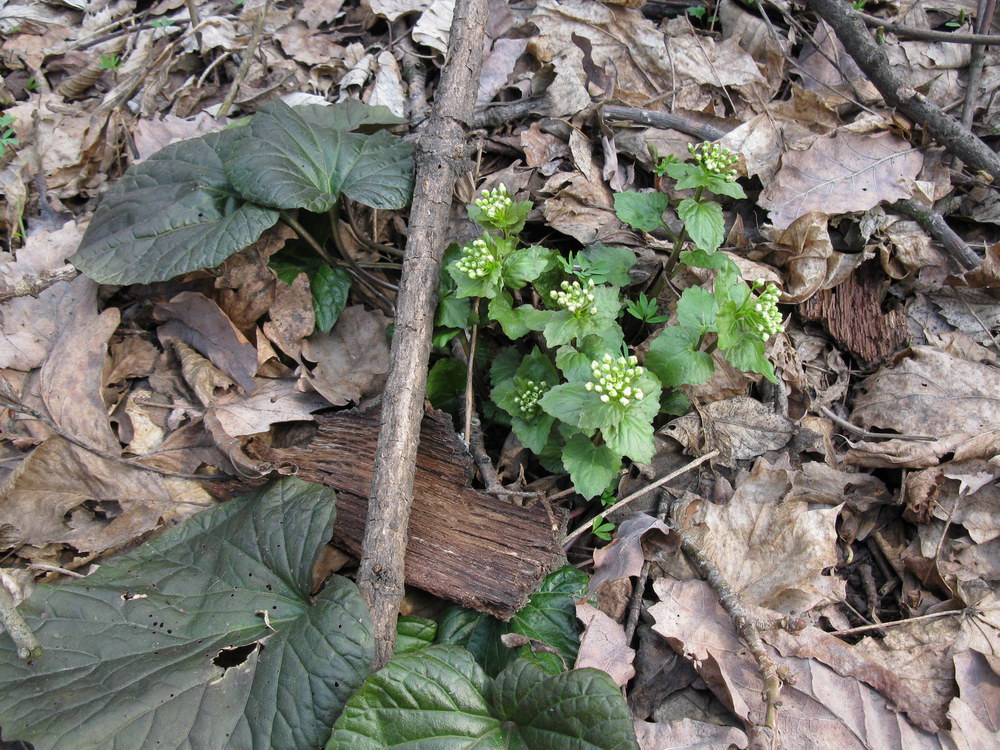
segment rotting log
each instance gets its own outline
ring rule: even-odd
[[[471,458],[456,434],[447,414],[430,410],[422,420],[405,563],[405,583],[445,599],[509,620],[562,555],[559,543],[564,516],[560,509],[552,509],[542,502],[523,507],[468,487],[473,471]],[[337,514],[333,542],[353,555],[360,555],[381,415],[378,407],[363,412],[349,411],[317,417],[318,429],[305,444],[254,450],[254,456],[278,465],[294,466],[298,478],[332,487],[337,491]]]

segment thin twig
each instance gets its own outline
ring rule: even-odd
[[[837,415],[830,409],[822,405],[817,404],[817,409],[825,416],[840,426],[864,439],[896,439],[918,441],[934,441],[939,438],[929,436],[889,433],[878,433],[870,431],[853,424]]]
[[[948,254],[964,269],[971,270],[978,268],[982,263],[981,259],[947,223],[942,215],[931,207],[923,204],[913,199],[901,199],[887,206],[889,210],[899,213],[915,221],[926,231],[930,234],[932,239],[940,243]]]
[[[36,297],[40,292],[57,283],[71,280],[79,275],[79,271],[74,267],[68,264],[60,268],[44,270],[36,274],[25,275],[13,285],[0,291],[0,304],[17,297],[26,296]]]
[[[723,138],[727,132],[709,124],[698,123],[687,117],[619,105],[605,104],[601,108],[606,119],[620,119],[656,128],[677,130],[703,141],[715,141]]]
[[[233,103],[244,80],[261,39],[267,15],[271,4],[271,0],[265,0],[263,6],[258,9],[258,14],[254,21],[251,37],[245,49],[238,69],[225,99],[220,107],[217,117],[221,118],[225,117]],[[196,37],[201,48],[200,31]],[[193,5],[192,0],[188,0],[189,9]]]
[[[617,503],[601,512],[593,519],[569,534],[562,541],[563,548],[579,536],[592,528],[593,520],[601,520],[610,514],[630,503],[636,499],[709,460],[719,455],[719,450],[712,450],[671,473],[660,478],[641,489],[633,493]]]
[[[779,667],[768,654],[761,638],[757,621],[748,613],[740,597],[730,586],[716,566],[697,546],[686,532],[671,523],[671,527],[679,534],[681,548],[698,570],[703,579],[716,591],[721,605],[729,614],[741,637],[756,661],[764,683],[762,694],[765,704],[765,716],[762,725],[774,740],[777,735],[777,710],[780,705],[780,691],[783,683],[791,682],[788,668]]]
[[[858,12],[865,25],[870,27],[881,28],[902,39],[918,40],[951,43],[983,45],[1000,45],[1000,35],[988,35],[977,33],[944,32],[906,27],[899,24],[864,13]]]
[[[99,457],[120,463],[133,468],[145,470],[165,476],[196,480],[228,479],[230,475],[197,475],[170,471],[140,462],[139,458],[130,459],[111,453],[90,445],[74,435],[64,430],[47,416],[19,401],[7,382],[0,377],[0,406],[24,415],[40,422],[59,436],[71,443]]]
[[[43,649],[34,634],[17,611],[16,606],[10,593],[2,582],[0,582],[0,623],[17,646],[18,657],[23,660],[35,659],[41,656]]]
[[[862,626],[838,631],[832,631],[828,634],[838,636],[848,636],[907,624],[915,622],[949,616],[955,616],[963,614],[964,610],[948,610],[950,611],[938,612],[900,620],[884,622],[878,624]]]

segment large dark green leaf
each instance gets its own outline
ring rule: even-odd
[[[282,209],[302,208],[316,212],[328,211],[343,193],[352,200],[377,208],[394,209],[405,207],[411,198],[413,182],[413,147],[383,130],[371,135],[349,132],[344,128],[354,124],[357,118],[344,114],[339,105],[309,105],[293,108],[276,99],[262,108],[245,128],[243,137],[226,160],[225,172],[243,196],[258,203]]]
[[[277,211],[247,202],[229,183],[222,169],[221,153],[229,142],[240,136],[241,128],[208,135],[170,145],[140,164],[130,168],[102,200],[77,251],[69,260],[86,275],[102,283],[127,284],[166,280],[189,271],[215,266],[252,243],[279,218]]]
[[[418,750],[638,750],[628,708],[610,676],[596,669],[581,669],[550,676],[529,660],[519,658],[492,681],[467,651],[459,647],[438,645],[394,658],[383,670],[371,676],[349,702],[335,726],[326,750],[375,750],[404,747]]]
[[[37,750],[47,749],[234,748],[245,750],[321,748],[345,702],[365,677],[374,653],[368,614],[353,582],[336,577],[310,606],[311,568],[320,548],[332,532],[335,493],[326,488],[289,479],[200,514],[128,554],[108,560],[91,576],[68,584],[42,586],[19,609],[46,651],[32,663],[19,662],[10,639],[0,634],[0,725],[8,738],[32,742]],[[228,668],[214,662],[222,654],[232,659]]]

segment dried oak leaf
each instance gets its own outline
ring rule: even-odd
[[[822,573],[837,564],[837,520],[841,506],[825,509],[811,509],[809,502],[786,499],[796,472],[789,469],[773,467],[761,459],[739,485],[729,503],[719,505],[691,496],[681,501],[675,517],[684,519],[683,527],[694,543],[714,563],[730,586],[748,602],[787,614],[804,612],[844,594],[844,581]]]
[[[39,547],[52,543],[69,544],[81,552],[100,552],[134,540],[164,522],[186,518],[212,502],[211,497],[193,481],[166,477],[98,456],[59,437],[52,437],[36,448],[4,482],[0,490],[0,526],[8,524],[16,528],[16,543]]]
[[[995,446],[996,440],[992,435],[1000,424],[1000,370],[988,364],[970,361],[931,346],[917,346],[906,351],[857,386],[851,421],[867,429],[933,437],[936,442],[917,442],[905,440],[892,440],[879,444],[860,442],[848,451],[847,462],[855,464],[873,466],[906,466],[918,468],[934,465],[942,454],[954,452],[956,458],[975,458],[968,443],[978,441],[977,453]]]
[[[306,340],[302,347],[302,357],[313,365],[302,378],[333,405],[344,405],[351,401],[360,401],[361,397],[373,387],[388,370],[389,347],[385,337],[386,319],[381,313],[367,311],[361,306],[352,306],[345,309],[332,330],[327,334],[317,334]]]
[[[817,660],[787,656],[775,660],[795,675],[795,682],[781,687],[781,707],[777,712],[777,731],[783,746],[800,750],[869,750],[873,748],[903,750],[938,750],[944,746],[937,738],[911,723],[905,714],[893,710],[881,692],[853,676],[844,676]],[[702,581],[679,582],[664,578],[654,582],[654,590],[661,601],[649,609],[655,620],[654,630],[662,635],[676,651],[688,658],[717,698],[749,726],[760,724],[764,716],[763,687],[759,666],[740,639],[730,617],[721,606],[713,589]],[[761,620],[775,619],[775,613],[759,608],[750,608],[750,615]]]
[[[586,603],[576,605],[577,618],[584,624],[584,631],[580,639],[579,649],[574,668],[592,667],[607,672],[619,687],[626,685],[636,673],[633,664],[636,653],[628,644],[623,627],[617,622],[599,609]]]
[[[806,150],[786,152],[782,160],[782,166],[760,196],[759,204],[770,211],[771,224],[780,229],[787,227],[798,217],[815,210],[833,214],[868,210],[883,201],[892,201],[911,196],[910,182],[918,176],[923,163],[923,156],[907,142],[887,132],[876,135],[843,132],[819,138]]]

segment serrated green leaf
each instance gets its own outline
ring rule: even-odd
[[[662,218],[663,214],[669,206],[669,198],[665,194],[657,192],[647,193],[639,193],[632,190],[614,194],[614,204],[616,214],[621,221],[635,229],[646,232],[651,232],[663,225]]]
[[[521,352],[514,347],[510,346],[501,348],[492,359],[490,367],[490,382],[491,386],[495,386],[507,380],[513,379],[516,375],[517,371],[521,364],[523,359]]]
[[[451,605],[445,609],[439,620],[436,640],[437,644],[460,646],[468,650],[482,669],[491,677],[495,677],[514,657],[515,652],[502,644],[501,636],[509,631],[506,623],[492,616],[455,605]]]
[[[411,653],[432,645],[435,641],[438,625],[435,621],[426,618],[410,615],[400,615],[397,620],[397,637],[394,654]]]
[[[380,750],[392,748],[476,750],[638,750],[629,710],[609,674],[593,669],[575,670],[557,675],[548,675],[528,660],[518,659],[492,681],[465,650],[454,646],[438,645],[395,658],[382,670],[369,678],[349,703],[335,727],[326,750]]]
[[[458,329],[467,328],[471,323],[471,302],[469,298],[459,298],[453,292],[444,294],[440,297],[435,317],[435,326]]]
[[[346,306],[351,288],[351,277],[343,269],[320,265],[310,277],[310,284],[316,321],[315,329],[323,333],[328,333],[336,323]]]
[[[770,382],[777,383],[776,375],[772,363],[766,358],[764,344],[760,337],[753,334],[748,334],[741,337],[736,337],[733,341],[731,346],[723,349],[720,344],[720,350],[729,362],[735,367],[742,370],[763,374]]]
[[[488,311],[489,317],[500,325],[505,335],[514,340],[518,339],[533,331],[541,331],[552,316],[552,311],[540,310],[530,305],[520,305],[513,308],[513,299],[507,291],[501,291],[490,301]]]
[[[224,166],[226,175],[241,194],[256,203],[281,209],[301,208],[322,213],[333,207],[342,194],[353,200],[375,208],[394,209],[405,207],[409,203],[413,185],[413,146],[382,130],[372,135],[348,132],[344,127],[353,121],[336,106],[308,105],[292,108],[277,99],[261,108],[246,127],[237,147],[231,149]]]
[[[679,256],[679,261],[689,266],[703,268],[725,268],[734,271],[738,271],[738,268],[726,253],[717,251],[713,252],[708,252],[697,247],[694,251],[682,251]]]
[[[197,515],[129,553],[102,561],[100,569],[86,578],[59,585],[42,586],[18,608],[44,648],[43,656],[29,664],[17,659],[10,639],[0,637],[0,724],[7,735],[33,743],[36,749],[129,750],[136,748],[231,748],[300,750],[321,747],[337,714],[366,674],[375,654],[367,610],[353,582],[336,576],[311,604],[312,567],[319,550],[331,534],[334,514],[334,491],[288,478]],[[213,663],[219,652],[244,646],[255,646],[243,662],[226,668]]]
[[[89,225],[78,250],[68,260],[86,275],[100,283],[117,284],[146,283],[167,280],[186,272],[215,266],[252,243],[278,220],[278,211],[246,201],[229,182],[223,170],[222,152],[228,142],[236,137],[232,131],[224,131],[169,145],[142,163],[131,167],[103,198]]]
[[[701,334],[698,330],[680,326],[668,326],[652,341],[646,356],[645,365],[665,386],[674,387],[684,384],[700,384],[706,382],[715,370],[711,355],[698,350],[700,344]]]
[[[596,445],[584,435],[578,434],[570,438],[563,449],[562,461],[578,493],[587,498],[599,497],[621,469],[621,454],[617,454],[606,444]]]
[[[645,463],[651,461],[655,448],[655,443],[652,424],[650,420],[631,410],[626,410],[618,422],[602,428],[601,433],[609,449],[617,455],[627,457],[636,462]],[[658,411],[659,405],[659,393],[654,402]]]
[[[592,391],[586,391],[583,382],[573,382],[555,386],[546,393],[539,402],[541,406],[548,414],[568,424],[579,426],[580,422],[586,417],[588,411],[602,405],[598,395]]]
[[[458,413],[459,400],[464,397],[467,374],[467,369],[465,364],[453,358],[445,358],[438,361],[429,369],[425,394],[435,408],[454,414]]]
[[[683,291],[677,307],[678,324],[702,333],[715,330],[718,304],[714,295],[710,292],[699,287],[688,287]]]
[[[522,288],[525,284],[535,280],[540,274],[556,265],[556,256],[553,250],[540,246],[536,245],[515,250],[505,258],[503,268],[503,276],[505,285],[516,290]]]
[[[710,252],[715,251],[721,244],[725,235],[724,221],[721,206],[713,201],[696,201],[690,198],[686,198],[679,203],[677,210],[679,218],[684,221],[687,232],[697,247]]]
[[[590,264],[587,276],[594,279],[595,283],[600,284],[606,283],[620,287],[628,285],[631,281],[629,271],[637,262],[635,252],[627,248],[612,246],[605,246],[600,243],[595,243],[586,247],[579,255],[588,260]]]

